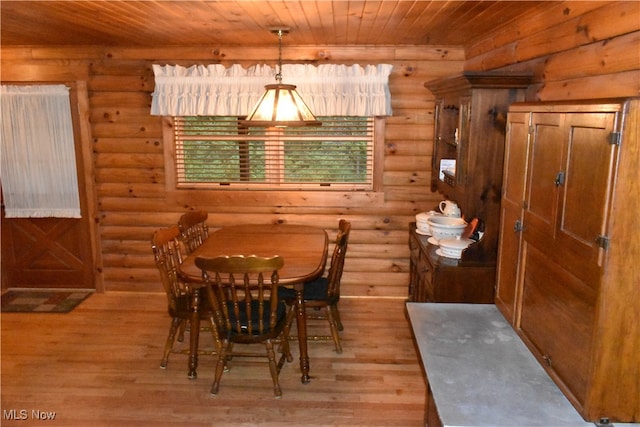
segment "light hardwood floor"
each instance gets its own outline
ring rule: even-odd
[[[297,343],[291,343],[295,362],[284,365],[280,376],[283,396],[280,400],[273,397],[268,369],[262,360],[234,359],[231,371],[223,375],[218,396],[209,395],[214,365],[211,356],[201,356],[197,380],[187,379],[187,355],[172,354],[166,371],[159,368],[161,352],[168,330],[169,323],[164,294],[112,293],[92,295],[70,314],[2,314],[1,426],[151,426],[322,426],[422,426],[425,395],[425,384],[405,314],[403,301],[399,299],[341,299],[340,306],[344,325],[342,354],[335,354],[332,342],[316,341],[309,343],[312,382],[303,386],[300,381]],[[55,420],[36,420],[37,411],[42,414],[55,413]],[[201,346],[211,345],[210,336],[201,334]],[[27,420],[9,420],[14,414],[19,419],[25,413]]]

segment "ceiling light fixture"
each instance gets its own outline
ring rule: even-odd
[[[287,84],[282,84],[282,36],[289,33],[289,28],[276,28],[271,30],[272,33],[277,35],[279,39],[279,46],[278,69],[275,77],[278,83],[265,85],[265,92],[258,103],[253,109],[246,119],[241,121],[244,125],[252,127],[287,127],[318,126],[322,124],[320,123],[308,107],[297,92],[295,85]]]

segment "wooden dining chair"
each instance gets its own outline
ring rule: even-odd
[[[170,353],[172,353],[178,332],[179,332],[178,341],[183,341],[184,326],[190,321],[192,313],[192,292],[189,286],[179,279],[178,268],[182,261],[182,256],[178,239],[180,234],[178,226],[173,226],[168,228],[158,229],[152,236],[151,244],[154,257],[167,298],[168,306],[168,312],[172,319],[168,336],[166,341],[160,366],[164,369],[167,365]],[[215,326],[211,306],[206,298],[200,298],[198,310],[200,314],[200,320],[207,320],[210,326],[206,329],[211,331],[217,352],[220,344]],[[183,352],[188,354],[188,349]]]
[[[340,297],[340,286],[351,227],[351,223],[341,218],[339,226],[328,274],[313,281],[305,283],[304,288],[305,316],[309,319],[327,320],[331,335],[308,335],[307,340],[333,340],[337,354],[343,352],[339,332],[344,329],[338,308],[338,304]],[[287,324],[287,336],[296,313],[295,306],[296,299],[294,290],[287,288],[281,288],[280,295],[289,306]]]
[[[275,396],[279,398],[282,394],[278,379],[279,373],[285,361],[293,361],[285,331],[286,319],[286,305],[278,299],[279,272],[285,261],[279,256],[266,258],[262,257],[237,255],[212,258],[197,257],[194,263],[201,269],[211,307],[213,307],[215,323],[222,343],[216,364],[214,381],[211,388],[211,394],[217,395],[222,375],[232,357],[241,356],[264,357],[268,358]],[[236,352],[233,347],[234,343],[245,344],[264,344],[267,354],[252,352]],[[273,344],[279,344],[282,354],[277,362]]]
[[[178,221],[178,226],[180,230],[180,239],[184,245],[186,254],[190,254],[204,242],[208,236],[208,228],[206,221],[208,217],[207,211],[197,210],[195,211],[190,211],[183,214]]]

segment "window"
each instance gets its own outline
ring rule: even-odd
[[[375,122],[374,117],[319,117],[323,125],[318,127],[261,128],[243,127],[236,116],[193,116],[174,118],[176,176],[177,188],[288,189],[356,190],[373,190]]]

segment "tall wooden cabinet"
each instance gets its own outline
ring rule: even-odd
[[[468,259],[484,260],[495,265],[497,249],[506,118],[508,109],[512,103],[525,100],[525,91],[531,80],[530,76],[499,73],[466,72],[461,75],[427,82],[425,86],[436,96],[434,144],[432,162],[432,191],[439,191],[444,198],[456,201],[467,219],[478,217],[485,223],[485,237],[464,257]]]
[[[530,75],[467,72],[461,75],[426,82],[425,86],[436,96],[434,145],[433,149],[431,187],[442,194],[444,198],[456,201],[467,219],[478,218],[482,220],[484,236],[478,243],[472,245],[463,252],[461,260],[453,260],[436,255],[436,248],[412,230],[410,231],[411,267],[409,297],[410,301],[461,302],[492,302],[494,298],[501,188],[506,119],[509,105],[525,99],[525,91],[530,82]]]
[[[640,422],[640,236],[637,218],[640,213],[640,146],[639,141],[640,99],[563,103],[533,103],[512,105],[508,114],[497,280],[496,304],[561,389],[586,420],[597,421],[603,418],[621,422]]]

